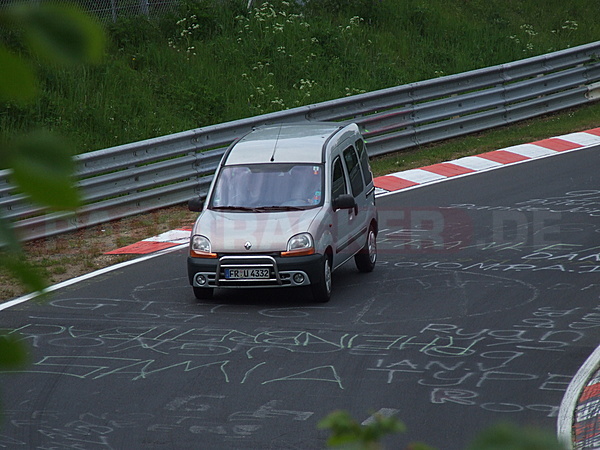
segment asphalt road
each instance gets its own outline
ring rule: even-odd
[[[4,419],[0,433],[0,448],[117,448],[298,449],[323,448],[328,432],[316,428],[318,421],[337,408],[347,410],[360,422],[369,423],[372,413],[396,416],[406,423],[409,432],[386,438],[387,448],[402,448],[410,441],[423,441],[440,449],[463,449],[478,431],[501,420],[554,430],[559,405],[572,376],[598,344],[600,324],[600,154],[595,147],[380,197],[379,263],[372,274],[359,274],[351,261],[334,274],[334,294],[330,304],[313,304],[308,290],[275,290],[219,292],[211,302],[196,302],[187,282],[183,249],[90,279],[60,290],[44,303],[30,301],[0,312],[0,327],[21,333],[31,347],[31,364],[24,372],[0,374]]]

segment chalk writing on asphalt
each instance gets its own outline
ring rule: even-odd
[[[176,397],[164,406],[164,410],[157,414],[149,413],[84,412],[73,415],[69,411],[43,410],[9,410],[4,412],[11,419],[5,428],[28,430],[29,437],[25,440],[21,437],[14,437],[0,433],[0,448],[27,448],[32,444],[31,431],[36,432],[55,448],[65,448],[108,449],[119,448],[119,444],[110,441],[120,442],[119,434],[135,428],[143,428],[149,439],[158,439],[174,431],[191,433],[189,435],[214,434],[228,441],[235,441],[253,436],[271,423],[304,422],[315,416],[313,411],[286,409],[286,401],[270,400],[252,409],[235,410],[219,421],[214,420],[215,411],[226,399],[226,395],[212,394],[193,395]],[[164,445],[171,444],[169,439]]]
[[[140,381],[168,371],[206,373],[226,383],[263,384],[293,382],[326,382],[344,390],[350,383],[338,358],[368,358],[362,363],[374,382],[391,384],[403,373],[419,374],[413,381],[419,385],[438,388],[468,384],[474,389],[489,383],[524,380],[535,381],[539,389],[566,387],[571,374],[533,374],[511,369],[530,352],[561,353],[582,340],[588,332],[596,333],[600,325],[600,306],[588,311],[583,308],[563,309],[540,306],[532,316],[521,320],[510,328],[463,329],[449,322],[431,322],[415,332],[394,334],[373,332],[347,333],[336,331],[276,330],[249,331],[240,329],[163,326],[118,326],[92,330],[80,325],[26,324],[13,331],[33,345],[47,349],[25,372],[57,374],[76,379],[98,380],[108,377]],[[294,358],[299,363],[273,376],[272,363],[276,365],[288,354],[307,355],[306,359]],[[72,348],[86,349],[85,354],[71,355]]]
[[[453,208],[460,208],[476,210],[497,211],[541,212],[583,214],[593,217],[600,217],[600,190],[582,190],[578,191],[570,191],[561,196],[545,198],[535,198],[516,203],[514,206],[491,206],[468,204],[455,204],[449,206]]]

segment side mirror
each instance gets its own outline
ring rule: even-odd
[[[201,198],[197,197],[196,198],[190,199],[188,202],[188,209],[193,212],[202,212],[204,204],[204,202]]]
[[[332,204],[334,211],[340,209],[349,209],[356,208],[357,206],[356,202],[353,196],[348,194],[342,194],[333,200]]]

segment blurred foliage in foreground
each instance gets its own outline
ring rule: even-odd
[[[103,28],[89,16],[76,7],[68,4],[50,5],[18,4],[0,9],[0,27],[13,33],[17,40],[10,48],[0,41],[0,106],[23,106],[34,103],[40,92],[38,77],[34,66],[50,68],[70,67],[99,62],[104,54],[105,39]],[[74,210],[80,203],[79,194],[73,182],[73,147],[62,138],[44,129],[32,129],[24,134],[0,141],[0,168],[9,168],[12,172],[11,179],[15,186],[34,203],[53,210]],[[39,272],[28,263],[17,236],[9,220],[0,214],[0,267],[10,272],[22,283],[34,291],[41,291],[46,285]],[[0,335],[0,368],[5,369],[18,368],[26,363],[26,350],[16,335]]]
[[[339,410],[331,413],[319,422],[318,428],[331,430],[331,434],[327,442],[328,447],[346,450],[384,450],[382,439],[389,434],[406,432],[406,426],[395,417],[386,417],[376,414],[372,416],[374,420],[368,424],[362,425],[355,420],[348,412]],[[514,425],[502,423],[489,428],[478,434],[466,450],[564,450],[564,448],[552,434],[541,430],[518,427]],[[412,443],[408,445],[407,450],[436,450],[423,443]]]

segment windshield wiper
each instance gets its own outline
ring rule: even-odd
[[[282,205],[280,206],[263,206],[255,208],[258,211],[293,211],[303,210],[307,209],[304,207],[288,206]]]
[[[215,206],[209,209],[216,210],[224,210],[241,211],[256,212],[257,210],[256,208],[252,208],[241,206]]]

